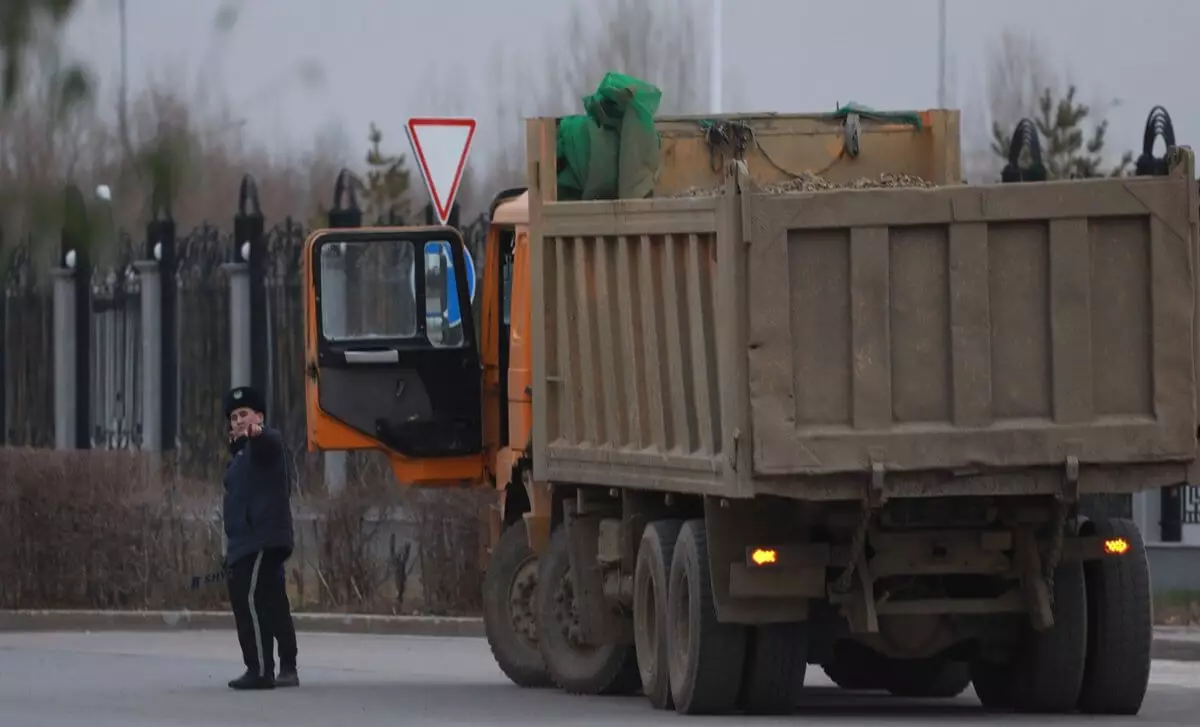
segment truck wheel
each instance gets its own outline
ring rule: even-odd
[[[532,607],[537,585],[537,559],[528,545],[526,524],[522,520],[506,528],[490,557],[483,584],[484,625],[488,644],[497,663],[503,672],[513,683],[523,687],[547,687],[552,685],[537,644],[537,633]]]
[[[808,623],[774,623],[755,626],[748,629],[745,668],[739,701],[742,709],[748,714],[765,715],[789,714],[794,711],[803,686],[808,654]]]
[[[1029,623],[1024,624],[1015,657],[1012,662],[1003,666],[983,663],[972,666],[971,676],[981,701],[987,707],[1033,713],[1069,713],[1075,710],[1081,690],[1087,651],[1087,604],[1083,569],[1081,563],[1063,563],[1055,571],[1053,614],[1054,626],[1045,631],[1035,631]]]
[[[638,550],[634,576],[633,611],[636,656],[643,691],[655,709],[669,709],[673,707],[668,670],[667,617],[668,577],[675,545],[682,523],[676,520],[661,520],[647,523]]]
[[[641,683],[633,646],[615,643],[595,645],[582,643],[571,575],[567,531],[563,526],[554,532],[539,565],[538,579],[540,584],[535,602],[539,649],[553,682],[568,693],[594,695],[635,693]]]
[[[1089,714],[1135,715],[1139,712],[1148,686],[1153,635],[1150,574],[1142,537],[1134,522],[1124,519],[1105,519],[1085,523],[1081,535],[1095,535],[1107,539],[1123,538],[1130,547],[1124,554],[1086,562],[1084,566],[1087,590],[1088,649],[1082,689],[1078,704],[1080,711]]]
[[[706,529],[704,520],[690,520],[682,527],[676,545],[670,570],[668,592],[668,621],[669,678],[676,712],[682,714],[718,714],[730,711],[736,706],[741,684],[746,646],[745,628],[736,624],[723,624],[717,621],[710,574]]]
[[[888,692],[897,697],[920,698],[953,698],[964,692],[971,682],[970,665],[941,657],[911,660],[899,659],[887,659],[884,680]]]
[[[835,644],[831,660],[822,665],[824,672],[839,688],[847,690],[881,690],[885,688],[881,667],[882,657],[872,650],[855,641],[843,640]]]

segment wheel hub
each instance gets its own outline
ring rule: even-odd
[[[537,631],[533,608],[533,600],[537,585],[537,560],[530,558],[518,568],[511,582],[509,592],[509,611],[514,632],[532,648],[537,648]]]
[[[587,647],[582,638],[582,633],[577,612],[575,605],[572,580],[568,572],[560,582],[555,594],[555,613],[557,624],[571,647],[577,650],[582,650]]]

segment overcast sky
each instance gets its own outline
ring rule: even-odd
[[[496,101],[469,89],[438,90],[435,85],[455,71],[476,89],[485,88],[497,46],[530,62],[555,62],[548,51],[574,0],[241,0],[237,27],[214,61],[214,17],[224,3],[219,0],[127,0],[130,80],[135,87],[157,73],[194,80],[201,71],[233,101],[250,137],[277,148],[307,146],[319,130],[339,129],[360,149],[368,122],[375,120],[392,138],[401,138],[407,116],[445,113],[489,114]],[[880,108],[927,108],[937,105],[937,0],[726,0],[723,22],[726,104],[740,110],[823,111],[849,99]],[[952,100],[962,107],[981,95],[986,50],[1005,26],[1039,33],[1055,67],[1073,76],[1087,99],[1116,99],[1120,103],[1109,111],[1113,146],[1138,147],[1146,114],[1156,102],[1171,111],[1181,143],[1200,144],[1200,98],[1194,78],[1194,40],[1200,27],[1200,1],[1182,0],[949,0],[948,26]],[[68,33],[71,50],[94,64],[106,93],[114,93],[120,48],[116,0],[85,0]],[[319,64],[323,83],[301,83],[298,70],[312,67]],[[485,156],[492,137],[482,128],[473,158]],[[431,102],[435,98],[454,98],[455,109]],[[695,0],[698,13],[707,14],[708,0]],[[706,26],[698,42],[708,43]]]

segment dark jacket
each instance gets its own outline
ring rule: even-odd
[[[291,485],[281,436],[277,430],[265,426],[258,437],[241,439],[231,445],[231,457],[224,476],[224,527],[227,540],[226,562],[230,564],[266,548],[280,548],[292,553],[294,541],[293,526],[290,505]]]

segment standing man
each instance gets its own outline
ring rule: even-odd
[[[280,432],[264,425],[264,398],[251,386],[231,389],[224,400],[224,412],[229,424],[229,448],[231,457],[224,477],[224,526],[227,542],[228,590],[246,670],[242,676],[229,682],[231,689],[252,690],[298,685],[296,637],[286,590],[285,562],[293,552],[293,527],[290,506],[291,484]],[[274,645],[278,641],[280,672],[275,676]]]

